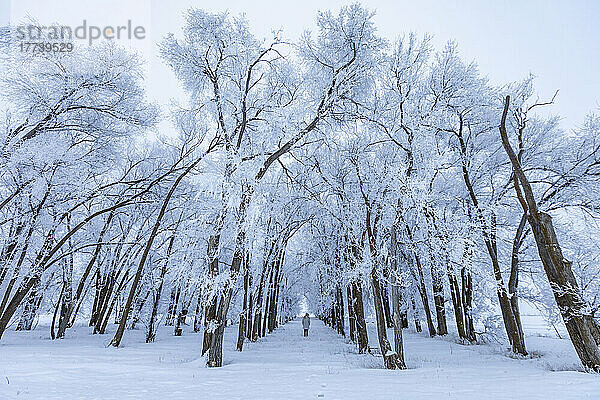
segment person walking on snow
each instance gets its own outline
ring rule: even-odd
[[[302,324],[304,333],[304,337],[308,337],[310,325],[310,318],[308,313],[306,313],[302,320]]]

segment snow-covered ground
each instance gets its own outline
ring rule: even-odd
[[[225,340],[225,366],[218,369],[207,369],[200,354],[201,335],[187,332],[181,337],[172,336],[169,328],[162,328],[153,344],[143,344],[143,331],[128,332],[123,347],[118,349],[104,347],[112,335],[90,335],[87,327],[77,327],[71,330],[65,340],[49,341],[47,327],[39,327],[33,332],[8,332],[0,343],[0,399],[175,399],[361,399],[437,399],[529,399],[600,399],[600,375],[572,371],[579,366],[570,341],[529,335],[526,343],[536,357],[527,359],[513,359],[497,347],[488,345],[464,346],[453,342],[451,338],[431,339],[422,334],[405,332],[405,347],[408,371],[390,371],[382,369],[380,359],[372,355],[358,355],[352,345],[314,318],[310,337],[303,339],[299,320],[292,321],[256,343],[246,343],[243,353],[234,351],[237,326],[228,328]],[[370,324],[370,346],[376,346],[374,327]]]

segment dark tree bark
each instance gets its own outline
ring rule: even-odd
[[[40,288],[40,284],[38,280],[37,283],[31,290],[28,296],[20,319],[16,329],[17,331],[30,330],[32,329],[36,314],[39,307],[41,303],[43,294]]]
[[[458,334],[461,339],[467,339],[465,329],[464,316],[464,312],[461,293],[457,278],[454,272],[451,268],[448,261],[447,264],[447,272],[448,276],[451,295],[452,305],[453,303],[454,316],[456,321]]]
[[[416,303],[414,297],[415,296],[411,296],[411,303],[413,312],[413,316],[415,325],[415,329],[418,333],[422,332],[422,328],[421,326],[419,313],[417,308],[416,307]]]
[[[275,246],[275,242],[273,242],[270,247],[270,250],[267,257],[263,263],[260,279],[257,291],[255,306],[254,318],[251,337],[251,341],[256,341],[259,336],[259,327],[262,320],[263,298],[264,287],[266,278],[269,270],[269,266],[272,261],[271,258],[273,254]]]
[[[131,320],[130,329],[136,329],[137,324],[140,320],[143,308],[150,295],[153,291],[153,288],[146,288],[142,286],[136,297],[135,305],[133,309]],[[145,295],[142,295],[145,291]]]
[[[436,330],[434,326],[429,303],[423,272],[423,270],[420,257],[414,249],[412,251],[412,258],[416,272],[417,288],[419,292],[422,302],[427,322],[429,334],[432,337],[436,335]],[[414,241],[412,230],[405,220],[400,216],[409,240],[414,243]],[[420,323],[419,328],[420,330]]]
[[[344,311],[343,294],[340,286],[337,286],[336,291],[336,302],[338,313],[338,317],[336,322],[337,332],[341,335],[345,337],[345,329],[344,325],[345,325]]]
[[[148,329],[146,337],[146,343],[154,342],[156,335],[154,327],[157,315],[163,288],[164,284],[164,278],[166,274],[167,270],[167,262],[165,261],[162,266],[159,279],[159,284],[157,289],[153,293],[153,303],[150,318],[148,324]],[[171,238],[170,247],[173,241]]]
[[[60,306],[62,302],[63,293],[64,291],[64,287],[61,287],[61,290],[59,295],[58,300],[55,306],[51,323],[50,328],[51,339],[53,340],[56,338],[55,329],[56,320]]]
[[[428,243],[430,259],[430,266],[432,281],[432,287],[436,312],[437,328],[437,334],[442,335],[446,335],[448,332],[445,311],[445,300],[443,278],[443,273],[439,265],[435,255],[435,245],[433,242],[434,238],[438,238],[443,247],[443,239],[441,236],[434,211],[429,207],[423,207],[424,212],[428,225]]]
[[[571,268],[572,263],[564,258],[553,227],[552,218],[547,214],[539,211],[530,182],[527,178],[515,153],[510,144],[505,126],[511,97],[506,96],[503,112],[499,129],[503,146],[513,166],[515,189],[517,196],[530,225],[538,248],[538,252],[562,317],[574,347],[584,367],[600,373],[600,328],[588,311],[589,307],[582,294]]]
[[[109,307],[104,316],[104,318],[99,328],[98,333],[100,334],[104,334],[109,320],[113,310],[116,304],[129,280],[129,269],[123,275],[116,289],[113,297]],[[115,316],[119,314],[115,313]]]
[[[346,294],[348,310],[349,330],[349,337],[352,342],[356,342],[356,317],[354,313],[353,300],[351,284],[346,285]]]
[[[465,261],[461,269],[462,300],[464,311],[464,315],[465,335],[467,339],[472,342],[476,342],[476,337],[472,313],[472,303],[473,291],[472,280],[469,263],[470,263],[470,254],[472,250],[469,248],[470,244],[465,247]]]
[[[246,326],[245,335],[247,339],[251,340],[252,336],[253,318],[253,311],[255,307],[254,302],[254,290],[252,290],[252,274],[249,277],[249,284],[248,303],[246,311]]]
[[[250,277],[249,254],[246,257],[244,265],[243,292],[243,302],[242,309],[239,316],[239,326],[237,343],[236,348],[238,351],[242,351],[243,349],[244,340],[246,336],[247,314],[247,309],[249,306],[249,294],[250,288],[249,283]]]
[[[513,244],[511,259],[511,269],[508,287],[511,308],[515,317],[519,337],[524,338],[524,334],[520,316],[519,304],[518,287],[519,265],[519,250],[524,238],[524,230],[527,220],[527,214],[525,213],[522,217],[516,232]]]
[[[356,320],[356,325],[358,350],[360,354],[368,352],[368,336],[365,318],[363,301],[362,284],[358,281],[351,282],[353,298],[352,301],[353,312]]]
[[[388,287],[389,278],[387,268],[383,268],[383,276],[384,280],[381,287],[382,299],[384,314],[387,328],[393,328],[392,313],[390,307]]]
[[[382,297],[381,284],[375,262],[370,272],[371,284],[373,293],[375,313],[378,337],[379,344],[381,353],[383,357],[385,369],[397,369],[402,367],[397,353],[393,351],[387,337],[387,327],[384,314]],[[357,175],[360,185],[361,191],[365,204],[366,209],[365,216],[365,223],[367,234],[369,248],[372,260],[377,260],[378,258],[376,243],[376,232],[372,224],[371,217],[371,205],[362,187],[362,182],[357,165],[356,168]]]
[[[111,212],[106,219],[106,221],[99,234],[97,243],[95,247],[92,256],[87,264],[85,269],[82,274],[74,296],[70,295],[70,289],[65,293],[69,294],[65,299],[63,307],[61,310],[61,316],[58,328],[57,338],[63,338],[71,320],[73,320],[73,313],[75,306],[83,300],[82,297],[84,286],[95,264],[102,247],[102,242],[114,215],[114,212]]]
[[[98,315],[100,299],[102,288],[102,280],[101,275],[100,268],[97,268],[95,275],[95,292],[94,299],[91,312],[89,324],[90,327],[95,325]]]
[[[398,357],[397,364],[399,369],[406,369],[406,365],[404,356],[402,330],[403,326],[402,327],[400,300],[400,283],[398,279],[400,269],[398,263],[398,246],[396,232],[396,227],[392,226],[390,238],[390,259],[391,281],[392,310],[393,314],[392,318],[394,331],[394,350]]]
[[[93,334],[100,333],[104,320],[107,319],[105,316],[110,305],[110,301],[117,279],[118,275],[117,273],[117,277],[114,270],[107,273],[102,279],[102,285],[98,302],[98,308],[96,318],[95,318]]]
[[[177,283],[177,285],[171,289],[170,299],[168,308],[167,313],[167,317],[165,323],[166,326],[174,326],[176,319],[179,300],[180,294],[180,287]]]
[[[193,329],[194,333],[200,332],[202,328],[203,312],[202,297],[202,293],[200,289],[199,292],[197,296],[196,306],[194,318],[194,324]]]

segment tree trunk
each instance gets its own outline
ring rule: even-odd
[[[540,257],[547,275],[562,317],[572,342],[583,365],[589,369],[600,372],[600,329],[597,323],[589,313],[589,307],[582,294],[571,268],[572,263],[564,258],[554,230],[550,215],[538,211],[534,216],[528,218],[534,234]]]
[[[417,277],[417,287],[421,298],[425,313],[430,337],[436,336],[436,331],[434,326],[430,308],[429,305],[428,297],[420,258],[416,251],[412,249],[413,260],[416,267]],[[412,231],[406,221],[403,221],[406,232],[407,232],[408,238],[411,242],[414,242]]]
[[[395,285],[391,286],[392,305],[393,319],[394,327],[394,349],[398,357],[398,369],[406,369],[403,346],[402,325],[399,296],[398,295],[399,291],[399,287]]]
[[[361,282],[357,281],[351,282],[353,298],[352,301],[353,313],[355,317],[356,323],[356,328],[358,343],[358,348],[359,354],[367,352],[368,348],[368,337],[366,324],[364,312],[362,288]]]
[[[97,268],[95,275],[95,282],[96,280],[95,288],[95,292],[94,299],[91,312],[89,324],[90,327],[95,325],[98,315],[100,298],[102,289],[102,284],[100,268]]]
[[[383,357],[385,369],[398,369],[402,367],[398,354],[392,349],[387,337],[386,326],[381,295],[381,290],[379,278],[374,267],[371,272],[371,283],[373,292],[375,311],[376,321],[380,350]]]
[[[41,302],[43,294],[40,290],[40,285],[39,281],[38,281],[29,294],[26,302],[20,319],[16,329],[18,331],[27,330],[27,331],[32,329],[36,314]]]
[[[393,327],[392,314],[390,308],[389,295],[388,290],[388,286],[389,278],[387,268],[383,268],[383,274],[384,282],[381,283],[381,288],[383,308],[385,317],[386,325],[389,329]]]
[[[400,298],[399,294],[400,288],[398,277],[399,276],[398,253],[398,248],[396,232],[396,227],[392,225],[390,243],[390,253],[391,285],[392,310],[393,314],[392,318],[394,331],[394,350],[397,355],[397,367],[400,369],[406,369],[406,365],[404,356],[402,330],[402,324],[400,308]]]
[[[153,304],[151,313],[150,318],[148,324],[148,329],[146,337],[146,343],[154,342],[156,334],[154,326],[158,311],[161,296],[164,284],[164,278],[166,274],[167,270],[167,262],[165,261],[161,269],[159,285],[157,289],[153,294]]]
[[[418,277],[418,289],[423,305],[426,317],[427,324],[430,337],[434,337],[436,334],[436,330],[434,326],[430,308],[428,300],[428,296],[425,284],[422,268],[419,257],[416,255],[415,261]]]
[[[112,295],[116,281],[115,272],[111,270],[102,280],[102,287],[98,304],[98,308],[97,315],[95,320],[93,334],[99,333],[102,329],[103,323],[106,317],[105,316],[109,307]]]
[[[507,95],[499,129],[503,145],[513,166],[516,192],[533,232],[539,254],[560,312],[574,347],[584,367],[600,373],[600,328],[597,323],[589,313],[589,307],[582,294],[571,268],[572,263],[564,258],[553,227],[552,218],[547,214],[539,211],[530,183],[526,177],[519,161],[510,144],[505,127],[506,119],[509,107],[510,97]]]
[[[165,323],[166,326],[174,326],[176,317],[178,301],[179,301],[180,289],[179,285],[175,286],[177,287],[171,289],[170,299],[168,308],[167,313],[167,317]]]
[[[470,271],[470,267],[463,265],[461,269],[462,300],[464,310],[464,314],[465,336],[470,342],[476,342],[476,337],[472,313],[472,297],[473,293],[471,272]]]
[[[511,271],[508,286],[510,304],[517,323],[517,333],[524,344],[524,335],[520,315],[519,305],[518,286],[519,264],[519,252],[523,239],[524,230],[527,220],[527,215],[525,212],[522,217],[514,237],[511,259]]]
[[[204,308],[202,302],[202,294],[200,290],[197,296],[196,308],[195,310],[194,321],[194,325],[193,330],[195,333],[200,332],[201,328],[202,328],[203,310]]]
[[[150,295],[153,291],[153,288],[147,288],[145,291],[143,285],[139,292],[144,292],[147,293],[142,297],[140,293],[136,296],[135,306],[133,308],[133,312],[131,318],[130,330],[136,329],[136,326],[139,321],[141,317],[142,311],[145,304]]]
[[[336,323],[338,333],[345,337],[345,330],[344,323],[345,325],[344,311],[343,294],[341,289],[339,285],[336,288],[336,298],[337,304],[336,302],[338,313],[338,317]]]
[[[464,317],[464,313],[461,294],[456,275],[447,262],[447,272],[448,276],[454,313],[455,320],[457,325],[457,329],[460,339],[467,339],[465,330]]]
[[[237,344],[236,348],[238,351],[242,351],[245,337],[247,318],[248,299],[249,293],[249,277],[250,275],[248,261],[249,256],[247,256],[244,264],[243,293],[243,301],[242,310],[239,316],[239,326]]]
[[[432,265],[432,282],[434,297],[434,302],[436,310],[437,325],[438,327],[436,332],[440,335],[445,335],[448,333],[447,326],[445,311],[445,307],[444,290],[443,283],[438,268]]]
[[[346,285],[346,293],[348,310],[349,330],[349,334],[351,342],[356,342],[356,317],[354,313],[353,300],[351,284]]]
[[[269,259],[269,255],[266,260],[263,262],[263,266],[262,270],[257,293],[256,297],[254,317],[251,338],[252,341],[256,341],[259,336],[259,331],[260,321],[262,320],[263,298],[263,294],[266,276],[268,270],[268,266],[271,261]]]
[[[72,282],[73,266],[72,259],[63,263],[63,293],[60,311],[58,330],[56,337],[59,338],[63,338],[69,323],[71,314],[75,304],[73,297]]]
[[[415,325],[415,329],[418,333],[422,332],[422,328],[421,326],[419,313],[417,308],[416,307],[416,303],[414,297],[415,296],[411,296],[411,303],[413,312],[413,316]]]
[[[57,338],[63,338],[70,323],[74,319],[72,318],[75,307],[82,300],[82,296],[85,285],[86,282],[100,253],[104,236],[112,220],[114,214],[112,211],[108,216],[106,221],[99,235],[98,240],[91,258],[88,263],[81,277],[75,292],[75,295],[72,294],[72,273],[73,263],[72,254],[69,260],[70,262],[70,270],[67,277],[64,300],[59,321],[59,326],[57,334]]]
[[[252,288],[252,274],[249,277],[249,286],[248,301],[248,305],[246,311],[246,326],[245,335],[247,339],[251,340],[252,337],[253,315],[254,306],[253,291],[249,289]]]
[[[120,282],[115,291],[115,293],[109,307],[99,328],[98,333],[104,334],[109,320],[115,305],[126,285],[128,281],[129,271],[128,269],[124,274]]]

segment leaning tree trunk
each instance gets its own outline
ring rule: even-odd
[[[111,212],[108,216],[103,227],[100,232],[94,251],[91,258],[87,264],[76,289],[74,297],[71,292],[71,282],[68,282],[66,289],[64,301],[61,310],[61,316],[59,320],[59,326],[57,334],[57,338],[61,338],[65,336],[66,329],[70,327],[71,322],[74,323],[75,317],[74,313],[76,305],[80,305],[83,300],[84,288],[87,280],[100,253],[103,239],[115,213]],[[72,274],[73,263],[72,254],[70,260],[70,274]]]
[[[97,320],[100,303],[100,299],[103,286],[103,282],[102,280],[100,268],[97,268],[95,274],[95,291],[89,323],[90,327],[95,325]]]
[[[272,293],[274,289],[274,285],[273,280],[276,267],[277,261],[275,260],[270,271],[268,284],[265,299],[265,305],[263,317],[259,334],[260,337],[264,337],[267,332],[266,327],[267,329],[267,321],[268,321],[271,308],[272,298]]]
[[[520,315],[519,304],[518,287],[519,265],[519,250],[524,238],[524,230],[527,219],[527,214],[523,214],[521,221],[517,229],[513,243],[511,259],[511,270],[508,287],[510,303],[517,325],[517,332],[520,338],[524,343],[524,335]]]
[[[504,148],[508,155],[513,167],[516,192],[533,232],[539,255],[562,317],[574,347],[584,367],[600,373],[600,328],[589,312],[589,307],[582,294],[571,268],[572,263],[564,258],[553,225],[551,216],[539,211],[531,186],[509,141],[505,125],[509,107],[510,97],[506,96],[503,113],[499,129]]]
[[[107,273],[102,279],[102,287],[99,298],[98,303],[98,307],[97,314],[95,318],[93,334],[99,333],[101,329],[105,316],[110,304],[110,302],[117,278],[115,275],[115,271],[114,270]]]
[[[40,285],[39,280],[29,294],[22,313],[18,324],[16,330],[20,331],[25,330],[31,330],[34,322],[37,311],[41,303],[42,298],[42,294],[40,290]]]
[[[129,269],[123,275],[120,282],[115,291],[115,293],[109,306],[105,313],[104,318],[99,320],[100,324],[98,328],[98,334],[104,334],[109,320],[113,310],[118,300],[128,281]]]
[[[167,262],[165,261],[162,266],[160,275],[159,280],[159,286],[153,294],[153,303],[150,318],[148,324],[148,329],[146,337],[146,343],[154,342],[156,334],[154,327],[155,323],[158,312],[158,309],[163,288],[164,284],[164,278],[166,274],[167,270]]]
[[[590,308],[583,296],[571,268],[572,263],[564,258],[554,230],[551,216],[543,212],[538,212],[529,218],[536,241],[538,251],[551,286],[553,293],[572,342],[584,366],[600,373],[600,329],[597,323],[589,312]]]
[[[281,248],[277,256],[276,262],[273,274],[273,283],[271,291],[271,300],[270,298],[268,317],[269,315],[268,326],[268,333],[270,333],[276,328],[277,308],[279,300],[278,293],[279,293],[280,273],[283,262],[285,255],[285,248],[286,244],[285,242],[281,244]]]

